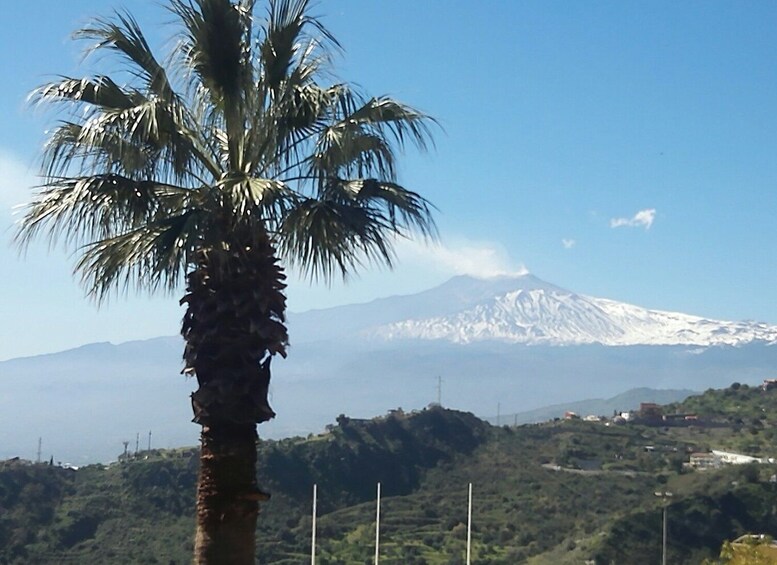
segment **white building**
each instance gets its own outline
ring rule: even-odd
[[[736,453],[714,450],[712,450],[712,454],[719,459],[722,464],[729,464],[736,465],[752,463],[765,463],[765,459]]]

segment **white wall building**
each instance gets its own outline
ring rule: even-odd
[[[765,463],[764,459],[756,457],[730,452],[712,450],[712,454],[720,460],[722,464],[731,464],[735,465],[753,463]]]

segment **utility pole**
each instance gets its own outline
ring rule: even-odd
[[[148,451],[152,450],[151,449],[151,441],[152,433],[153,432],[149,431],[148,436]]]
[[[136,457],[139,452],[139,432],[136,432],[136,441],[135,456],[136,454]]]
[[[42,440],[42,437],[39,437],[38,441],[37,458],[37,464],[41,463]]]

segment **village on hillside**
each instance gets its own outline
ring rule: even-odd
[[[635,424],[653,427],[674,428],[678,427],[695,428],[723,428],[731,426],[729,422],[714,418],[701,416],[696,413],[688,412],[667,412],[664,406],[654,403],[642,402],[638,410],[630,411],[615,411],[611,418],[595,415],[580,416],[574,412],[568,411],[563,415],[563,420],[582,420],[588,422],[601,423],[605,426]],[[689,451],[687,461],[683,464],[683,468],[696,470],[717,469],[725,465],[762,464],[772,464],[777,463],[777,459],[770,456],[766,457],[715,449],[707,451]],[[765,379],[760,386],[762,393],[777,389],[777,379]],[[645,444],[644,449],[647,453],[655,451],[657,447]],[[777,473],[771,477],[773,482],[777,482]]]

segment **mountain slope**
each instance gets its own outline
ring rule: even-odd
[[[542,288],[550,292],[563,290],[528,274],[521,277],[504,276],[482,279],[466,276],[457,276],[438,286],[412,295],[399,295],[376,299],[368,303],[347,305],[290,314],[288,319],[292,345],[346,337],[352,338],[370,329],[405,320],[448,316],[476,306],[497,296],[519,288]]]
[[[403,339],[442,340],[463,344],[479,341],[499,341],[511,343],[557,345],[601,344],[611,346],[639,345],[736,346],[755,341],[777,344],[777,327],[755,322],[734,322],[718,321],[685,314],[647,309],[610,300],[579,295],[544,282],[529,274],[515,277],[501,277],[477,283],[465,276],[451,282],[462,287],[477,286],[477,292],[468,294],[470,301],[448,302],[451,312],[429,316],[420,311],[411,317],[363,330],[363,335],[380,340],[399,340]],[[450,286],[442,285],[439,296],[450,296]]]

